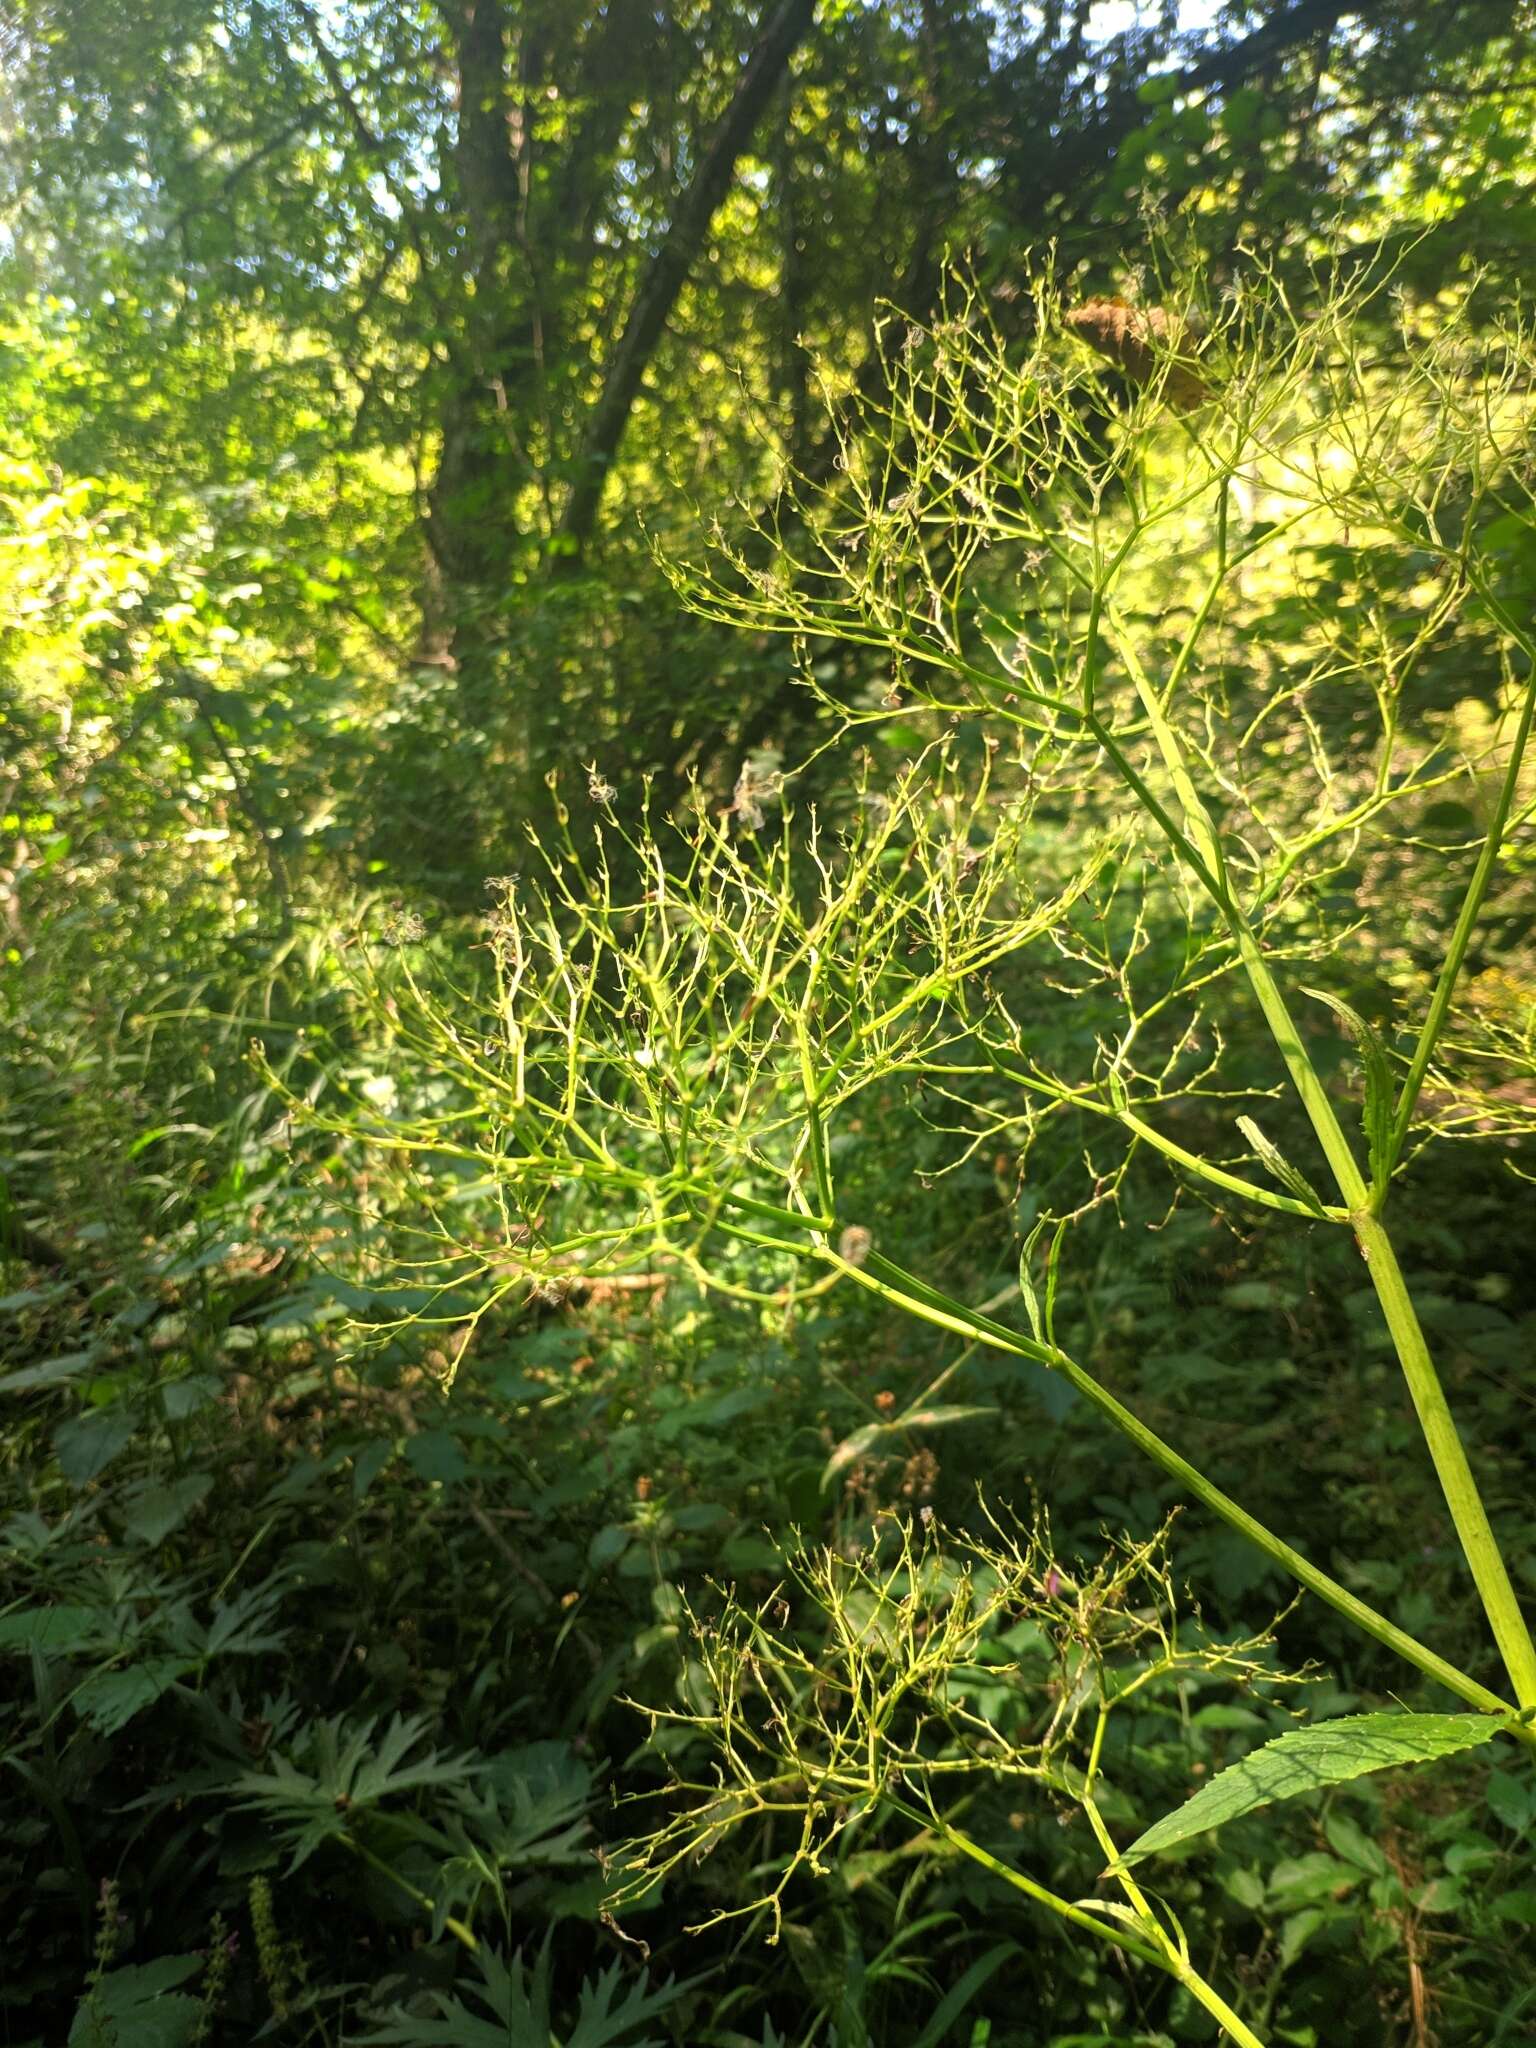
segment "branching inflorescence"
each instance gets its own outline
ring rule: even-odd
[[[884,397],[841,413],[838,471],[827,487],[785,477],[772,514],[666,565],[683,603],[710,618],[783,637],[846,744],[870,737],[838,802],[797,814],[792,781],[631,829],[594,770],[597,830],[530,850],[528,873],[493,884],[490,994],[453,987],[403,950],[374,960],[372,991],[444,1093],[437,1118],[374,1117],[376,1142],[417,1155],[437,1203],[428,1249],[462,1328],[467,1281],[483,1308],[514,1290],[674,1260],[706,1285],[760,1300],[844,1281],[975,1343],[1060,1374],[1187,1489],[1317,1595],[1480,1713],[1509,1719],[1536,1707],[1536,1653],[1420,1329],[1386,1222],[1395,1175],[1429,1131],[1528,1131],[1531,1034],[1522,1009],[1463,999],[1467,953],[1496,876],[1530,858],[1535,635],[1508,593],[1507,563],[1533,535],[1531,336],[1518,323],[1471,346],[1457,319],[1373,363],[1361,336],[1387,306],[1388,267],[1364,265],[1326,277],[1303,312],[1257,267],[1216,295],[1198,280],[1116,355],[1129,394],[1106,411],[1103,364],[1073,331],[1048,268],[1002,334],[977,291],[960,285],[935,325],[884,324]],[[1018,1327],[956,1299],[914,1268],[840,1185],[837,1138],[875,1089],[955,1133],[957,1151],[1004,1136],[1022,1156],[1046,1119],[1074,1114],[1118,1137],[1084,1199],[1104,1199],[1133,1153],[1158,1154],[1177,1184],[1206,1199],[1352,1233],[1365,1260],[1506,1672],[1513,1703],[1404,1633],[1255,1519],[1094,1379],[1056,1340],[1057,1231],[1026,1247]],[[1351,933],[1371,913],[1382,957],[1396,959],[1395,901],[1360,902],[1361,878],[1386,850],[1461,876],[1460,910],[1441,960],[1380,993],[1370,1022],[1338,984]],[[1263,1021],[1274,1060],[1268,1085],[1226,1079],[1221,1018],[1242,1001]],[[1431,799],[1471,791],[1477,830],[1449,848],[1418,829]],[[1443,676],[1451,628],[1485,653],[1484,716],[1459,715],[1472,686]],[[469,1181],[493,1190],[503,1221],[485,1242],[466,1234],[444,1196]],[[1266,1091],[1303,1111],[1314,1158],[1288,1157],[1258,1116]],[[1090,1024],[1087,1054],[1069,1068],[1040,1019],[1065,1002]],[[1358,1076],[1330,1080],[1309,1048],[1320,1024],[1355,1040]],[[900,771],[882,769],[891,725],[918,733]],[[840,697],[826,679],[861,648],[864,679]],[[891,1751],[864,1793],[894,1798]],[[841,1757],[852,1738],[821,1716],[820,1742]],[[758,1622],[739,1619],[738,1677]]]

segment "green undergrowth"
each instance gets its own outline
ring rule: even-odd
[[[441,1338],[383,1329],[405,1304],[372,1276],[371,1218],[334,1154],[306,1160],[243,1101],[173,1157],[206,1173],[195,1227],[147,1165],[53,1247],[64,1267],[13,1257],[6,1300],[4,1599],[5,2039],[121,2043],[247,2038],[532,2041],[1144,2042],[1209,2038],[1199,2011],[1110,1969],[1082,1939],[1019,1949],[1017,1907],[936,1829],[851,1818],[815,1879],[787,1870],[792,1845],[765,1819],[613,1912],[615,1862],[675,1770],[708,1760],[646,1736],[642,1709],[700,1711],[713,1699],[702,1627],[736,1602],[775,1603],[807,1656],[830,1626],[795,1574],[800,1545],[854,1555],[890,1520],[945,1548],[986,1532],[985,1500],[1048,1513],[1056,1582],[1076,1585],[1114,1535],[1155,1538],[1175,1497],[1048,1374],[1020,1375],[847,1290],[763,1306],[706,1297],[676,1272],[503,1309],[478,1327],[449,1394]],[[1196,1208],[1137,1234],[1095,1215],[1073,1242],[1066,1327],[1098,1371],[1176,1439],[1193,1406],[1221,1396],[1215,1458],[1282,1529],[1305,1507],[1311,1552],[1407,1629],[1454,1608],[1454,1541],[1412,1462],[1389,1359],[1365,1328],[1361,1277],[1332,1246],[1241,1233]],[[1536,1807],[1509,1757],[1441,1765],[1430,1800],[1370,1779],[1257,1814],[1187,1848],[1157,1882],[1193,1940],[1230,1955],[1279,2040],[1375,2042],[1410,2018],[1427,1967],[1446,2040],[1519,2039],[1518,1955],[1536,1916],[1519,1874]],[[1443,1699],[1304,1600],[1215,1520],[1189,1509],[1173,1520],[1167,1586],[1204,1639],[1264,1635],[1272,1672],[1319,1670],[1303,1693],[1208,1675],[1160,1681],[1110,1735],[1103,1812],[1118,1838],[1293,1722]],[[1475,1413],[1492,1499],[1518,1530],[1530,1484],[1519,1363],[1536,1311],[1518,1225],[1468,1150],[1431,1186],[1411,1248],[1414,1288]],[[991,1853],[1073,1897],[1093,1897],[1103,1856],[1062,1795],[1001,1781],[968,1796],[965,1827]],[[1022,1217],[1013,1173],[990,1157],[924,1195],[939,1267],[973,1299],[1004,1291]],[[1062,1678],[1052,1654],[1000,1614],[978,1652],[1020,1730],[1050,1717]],[[776,1944],[764,1912],[684,1935],[768,1884],[785,1873]],[[865,1171],[889,1178],[897,1133],[873,1120]],[[1472,1621],[1441,1645],[1476,1662]],[[45,1166],[12,1154],[16,1184]]]
[[[893,392],[845,435],[834,483],[802,489],[801,559],[773,574],[722,528],[672,580],[715,621],[786,637],[822,723],[814,780],[749,755],[727,803],[668,803],[582,763],[547,785],[543,843],[510,846],[474,917],[369,866],[346,826],[272,824],[293,793],[276,753],[237,761],[235,707],[171,668],[135,731],[159,777],[128,782],[114,743],[86,771],[42,713],[12,723],[18,761],[54,794],[15,826],[35,853],[0,977],[0,2045],[174,2048],[204,2042],[468,2044],[468,2048],[1175,2048],[1229,2038],[1302,2048],[1494,2048],[1528,2039],[1536,2012],[1535,1810],[1519,1606],[1532,1586],[1531,965],[1530,632],[1529,330],[1512,326],[1485,382],[1450,326],[1391,383],[1351,338],[1366,282],[1339,279],[1328,322],[1297,320],[1272,282],[1211,299],[1204,367],[1142,339],[1125,390],[1042,308],[1022,361],[982,316],[886,332]],[[1427,1450],[1413,1417],[1437,1373],[1458,1424]]]

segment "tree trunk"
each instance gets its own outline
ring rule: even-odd
[[[580,556],[595,527],[607,478],[644,378],[671,312],[702,247],[715,214],[726,195],[739,158],[749,144],[796,47],[811,29],[817,0],[780,0],[746,65],[734,97],[707,148],[640,285],[584,434],[575,479],[560,526],[561,555],[567,561]]]

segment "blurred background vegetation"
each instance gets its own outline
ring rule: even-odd
[[[765,1823],[612,1927],[598,1851],[660,1769],[635,1702],[700,1704],[683,1612],[717,1579],[768,1592],[792,1534],[856,1545],[881,1509],[1044,1503],[1064,1559],[1160,1527],[1175,1494],[1056,1387],[971,1357],[962,1396],[988,1417],[876,1432],[962,1348],[846,1289],[766,1302],[705,1297],[680,1273],[515,1294],[479,1324],[450,1393],[437,1332],[411,1324],[421,1193],[370,1133],[381,1111],[432,1115],[438,1086],[351,972],[360,924],[383,919],[447,972],[473,976],[488,877],[519,869],[529,829],[678,804],[695,779],[718,811],[805,761],[793,799],[852,804],[854,776],[787,643],[687,616],[655,557],[774,510],[787,472],[832,479],[841,409],[878,389],[881,307],[927,321],[961,262],[1004,343],[1029,339],[1028,253],[1051,247],[1063,300],[1137,291],[1168,233],[1222,284],[1252,250],[1304,301],[1315,259],[1385,250],[1400,288],[1365,339],[1379,370],[1454,303],[1479,330],[1519,302],[1536,249],[1536,18],[1517,0],[1192,6],[1001,0],[7,0],[0,88],[0,1488],[0,2042],[358,2041],[1076,2047],[1212,2040],[1209,2018],[1087,1946],[1045,1939],[936,1836],[848,1831],[822,1884],[792,1883],[776,1945],[749,1919],[685,1935],[790,1853]],[[1176,1441],[1197,1417],[1212,1469],[1373,1603],[1485,1677],[1490,1660],[1351,1247],[1209,1212],[1133,1175],[1072,1234],[1059,1309],[1075,1351]],[[1276,2041],[1364,2048],[1536,2039],[1536,1785],[1472,1761],[1410,1799],[1386,1780],[1252,1817],[1166,1877],[1167,1898]],[[1533,1587],[1531,1171],[1494,1108],[1413,1174],[1404,1256],[1519,1582]],[[1086,1141],[1063,1124],[1021,1159],[984,1149],[936,1180],[949,1144],[893,1103],[845,1136],[844,1180],[952,1293],[1016,1307],[1019,1243]],[[1373,988],[1418,988],[1443,945],[1482,792],[1473,776],[1416,820],[1416,862],[1369,854],[1346,876]],[[1285,1723],[1282,1704],[1169,1688],[1127,1725],[1115,1771],[1153,1813]],[[1536,915],[1528,838],[1490,907],[1472,959],[1475,1007],[1530,1066]],[[1261,1630],[1289,1593],[1260,1555],[1193,1510],[1176,1524],[1174,1562],[1213,1629]],[[1421,662],[1412,716],[1477,751],[1508,676],[1474,614]],[[1319,1664],[1313,1715],[1400,1697],[1408,1674],[1308,1605],[1280,1631],[1287,1665]],[[1095,1843],[994,1789],[968,1825],[1071,1898],[1095,1886]],[[1307,596],[1351,615],[1384,597],[1346,532],[1308,550]],[[891,676],[870,650],[829,640],[813,657],[839,699],[880,703]],[[1506,597],[1530,613],[1536,569],[1528,524],[1503,538]],[[916,713],[868,729],[891,771],[939,727]],[[1267,645],[1284,630],[1285,587],[1258,579],[1244,594]],[[1121,390],[1110,372],[1085,430],[1108,435]],[[495,1209],[466,1187],[463,1229],[494,1231]]]

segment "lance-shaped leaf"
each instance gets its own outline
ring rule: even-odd
[[[1054,1346],[1054,1311],[1065,1222],[1047,1215],[1038,1219],[1030,1230],[1021,1253],[1019,1265],[1019,1288],[1036,1343]],[[1043,1307],[1031,1273],[1031,1262],[1041,1235],[1053,1224],[1054,1228],[1047,1255],[1047,1279]]]
[[[1331,992],[1308,988],[1301,992],[1329,1006],[1336,1013],[1347,1035],[1360,1051],[1364,1075],[1362,1126],[1366,1141],[1372,1186],[1378,1193],[1386,1188],[1393,1167],[1394,1091],[1388,1055],[1377,1031],[1353,1007]]]
[[[1240,1115],[1237,1119],[1238,1127],[1258,1158],[1276,1180],[1281,1182],[1294,1197],[1322,1216],[1327,1214],[1322,1200],[1303,1174],[1295,1168],[1252,1118]]]
[[[1508,1725],[1498,1718],[1472,1714],[1420,1714],[1387,1712],[1344,1717],[1287,1732],[1218,1774],[1176,1811],[1165,1816],[1124,1851],[1120,1860],[1127,1865],[1164,1851],[1274,1801],[1392,1767],[1435,1760],[1488,1742]]]

